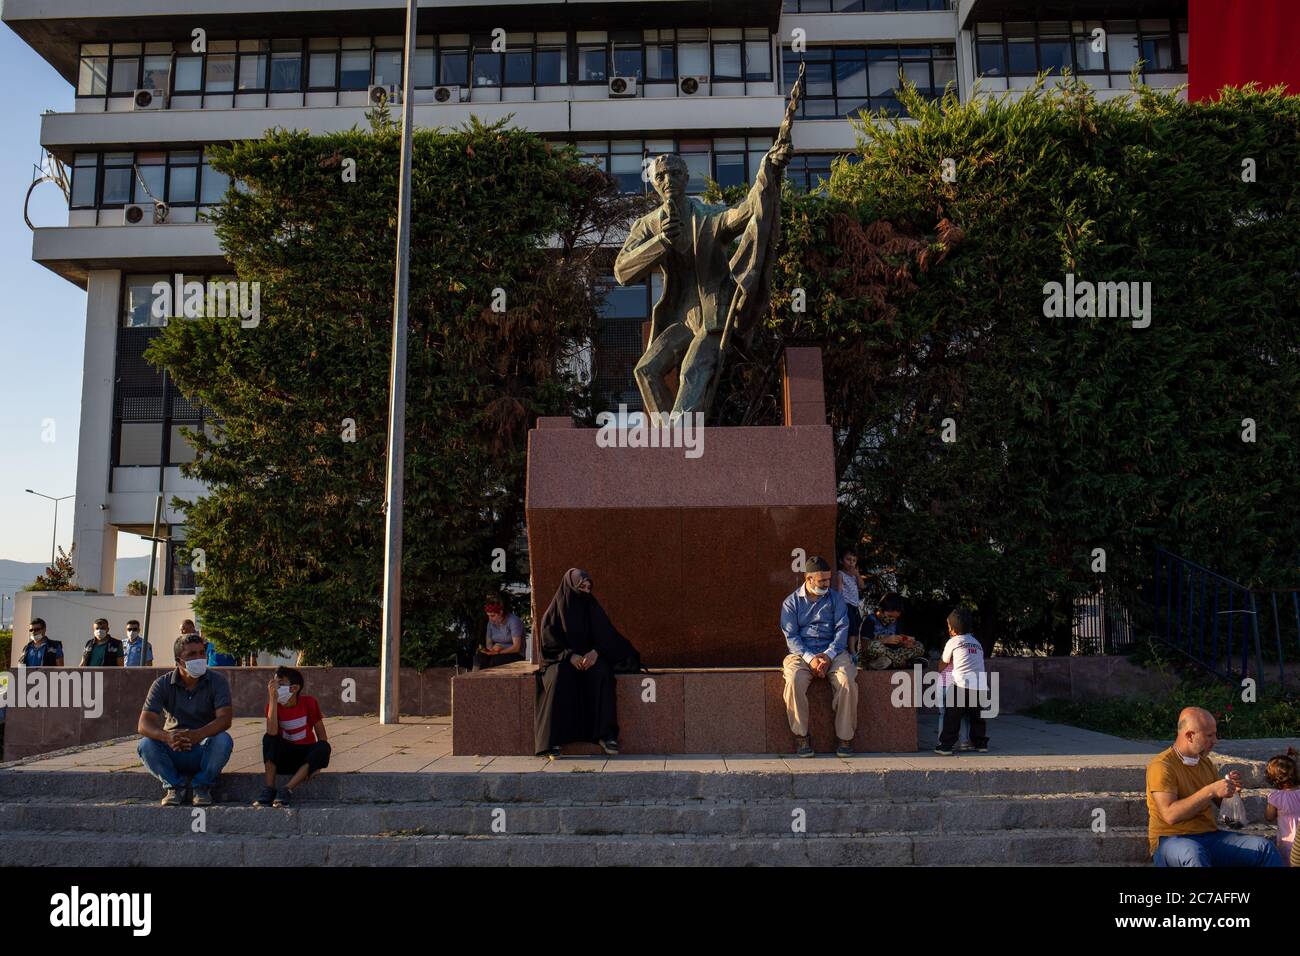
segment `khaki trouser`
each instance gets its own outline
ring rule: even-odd
[[[832,686],[832,704],[835,716],[836,737],[841,740],[853,740],[856,731],[858,689],[856,683],[857,669],[851,654],[843,652],[832,661],[827,677]],[[787,655],[783,663],[785,687],[783,696],[791,729],[796,737],[809,736],[807,689],[814,677],[811,667],[801,656]]]

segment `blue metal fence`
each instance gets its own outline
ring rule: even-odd
[[[1251,589],[1203,566],[1164,549],[1157,549],[1153,593],[1155,637],[1180,651],[1220,678],[1238,683],[1245,676],[1253,677],[1262,685],[1276,677],[1279,688],[1286,690],[1288,683],[1287,665],[1300,663],[1300,590]]]

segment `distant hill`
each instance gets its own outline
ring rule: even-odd
[[[11,597],[15,592],[32,583],[48,566],[44,563],[20,562],[0,559],[0,592]],[[143,580],[148,576],[149,559],[146,555],[137,557],[119,558],[116,562],[116,593],[122,595],[126,594],[126,585],[133,580]],[[12,604],[7,600],[4,604],[4,619],[0,626],[8,626],[12,612]]]

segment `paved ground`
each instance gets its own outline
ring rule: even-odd
[[[383,726],[373,717],[332,717],[327,723],[333,754],[329,772],[493,772],[583,772],[657,770],[736,771],[800,771],[970,768],[975,765],[1001,770],[1099,766],[1119,767],[1142,766],[1169,742],[1134,741],[1017,715],[1003,715],[990,723],[991,753],[941,757],[927,750],[910,754],[872,754],[843,759],[828,754],[809,760],[786,755],[688,755],[664,757],[564,757],[552,763],[542,758],[511,756],[452,756],[450,717],[408,717],[402,724]],[[34,757],[10,766],[17,771],[93,770],[107,772],[143,772],[136,755],[136,738],[125,738],[44,758]],[[240,718],[232,726],[235,748],[227,772],[256,772],[262,769],[260,743],[264,725],[260,719]],[[1217,755],[1260,758],[1285,751],[1286,741],[1223,742]],[[928,743],[938,718],[922,713],[922,744]]]

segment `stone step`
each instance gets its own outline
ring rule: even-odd
[[[761,837],[691,836],[385,836],[297,836],[293,838],[209,833],[186,836],[34,831],[10,831],[0,843],[0,866],[256,866],[631,865],[849,865],[866,866],[931,865],[1149,865],[1145,828],[1115,828],[1101,835],[1082,828],[1046,830],[990,830],[951,834],[901,834]]]
[[[220,803],[205,810],[204,823],[208,833],[278,836],[497,835],[503,824],[508,835],[651,835],[784,836],[791,833],[796,810],[801,810],[805,832],[812,835],[846,835],[963,833],[970,830],[1091,828],[1097,809],[1104,810],[1106,827],[1145,827],[1148,816],[1141,793],[1083,793],[1074,795],[969,797],[853,802],[811,798],[780,798],[750,801],[698,800],[656,802],[509,804],[410,801],[401,803],[338,804],[304,801],[287,810]],[[153,835],[189,835],[194,819],[193,807],[160,807],[156,802],[34,799],[0,804],[0,834],[21,831],[81,831]],[[1249,808],[1253,819],[1263,819],[1263,801]]]
[[[599,772],[571,770],[557,772],[323,773],[302,791],[306,799],[336,802],[389,802],[451,800],[491,804],[706,799],[735,800],[814,798],[848,801],[927,799],[952,796],[1041,795],[1070,795],[1082,792],[1139,792],[1145,789],[1144,767],[1084,767],[1052,769],[1009,769],[977,764],[977,758],[962,758],[973,766],[927,770],[911,769],[817,769],[813,760],[808,769],[793,772],[776,763],[772,769],[717,772],[682,770],[620,772],[613,766]],[[0,802],[30,798],[80,799],[92,794],[104,800],[136,799],[155,800],[161,796],[160,784],[142,771],[0,770]],[[250,804],[263,786],[260,774],[231,772],[222,776],[218,799]]]

